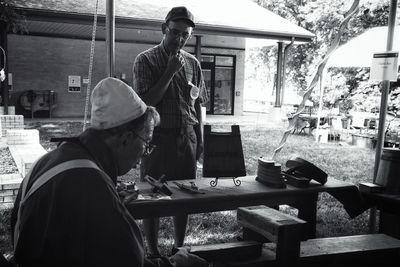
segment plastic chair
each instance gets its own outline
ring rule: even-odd
[[[351,129],[355,129],[360,131],[360,133],[364,132],[366,129],[365,122],[365,118],[364,118],[360,116],[354,116],[352,119],[352,121],[350,127]]]
[[[332,140],[336,141],[340,141],[340,138],[343,131],[343,127],[342,122],[340,117],[332,117],[331,120],[330,134],[332,138]]]

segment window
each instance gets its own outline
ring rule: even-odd
[[[232,56],[216,56],[216,65],[219,66],[232,66],[234,65],[233,58]]]

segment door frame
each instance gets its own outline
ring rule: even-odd
[[[214,102],[215,84],[215,62],[201,62],[201,66],[202,70],[210,70],[211,72],[210,91],[209,99],[210,103],[210,109],[206,111],[206,114],[214,114]]]
[[[228,114],[217,114],[220,115],[234,115],[235,101],[235,93],[236,71],[236,55],[218,54],[203,53],[200,55],[205,56],[210,56],[214,57],[213,62],[205,61],[201,61],[201,68],[204,70],[211,70],[211,76],[210,93],[209,97],[210,105],[210,109],[205,113],[212,115],[214,114],[215,101],[214,97],[215,93],[215,76],[216,68],[219,67],[231,67],[232,69],[232,78],[231,83],[232,81],[231,94],[231,112]],[[231,66],[217,65],[215,64],[217,56],[226,57],[232,57],[233,61],[233,65]]]

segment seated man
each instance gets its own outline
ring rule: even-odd
[[[115,189],[117,176],[123,175],[136,165],[143,154],[147,152],[154,126],[159,123],[159,116],[153,107],[148,107],[127,84],[115,78],[106,78],[99,82],[92,92],[91,126],[76,138],[62,143],[54,150],[48,153],[38,160],[22,183],[15,203],[11,222],[14,233],[14,259],[18,266],[131,266],[208,266],[204,260],[182,249],[171,258],[145,259],[142,236],[138,225],[122,203]]]

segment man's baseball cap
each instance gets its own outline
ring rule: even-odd
[[[184,6],[181,6],[177,7],[173,7],[168,13],[165,19],[166,22],[171,21],[181,20],[185,20],[189,22],[189,23],[193,28],[195,27],[194,18],[193,14],[185,7]]]
[[[145,113],[147,106],[140,98],[132,88],[122,81],[118,79],[109,77],[100,81],[93,90],[91,97],[91,102],[92,106],[91,111],[91,127],[95,129],[102,130],[112,128],[127,123],[140,117]]]

